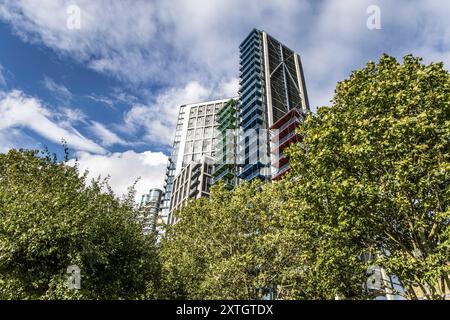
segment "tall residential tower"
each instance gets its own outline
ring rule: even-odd
[[[164,184],[165,189],[161,214],[162,218],[167,222],[173,221],[171,205],[175,178],[179,175],[184,168],[193,162],[198,162],[202,161],[202,156],[205,155],[211,157],[215,157],[215,131],[217,127],[217,115],[219,111],[230,99],[223,99],[219,100],[209,101],[204,102],[184,105],[180,106],[176,129],[175,137],[172,151],[166,171],[166,176]],[[176,201],[177,207],[180,205],[180,201]]]
[[[280,146],[281,140],[283,149],[290,143],[299,139],[295,132],[295,127],[294,123],[310,110],[300,56],[296,53],[263,31],[254,29],[246,38],[240,46],[240,125],[244,133],[240,144],[243,150],[244,162],[240,178],[246,180],[252,180],[256,178],[267,180],[274,178],[285,172],[287,163],[283,158]]]

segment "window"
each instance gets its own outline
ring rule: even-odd
[[[201,154],[199,153],[197,153],[193,155],[193,161],[197,161],[200,160]]]
[[[186,139],[188,140],[192,140],[194,137],[194,129],[190,129],[187,131],[187,135]]]
[[[203,145],[202,152],[205,153],[210,152],[211,150],[211,141],[209,140],[205,140],[203,141]]]
[[[207,116],[206,115],[205,122],[205,126],[213,125],[212,124],[212,119],[213,119],[211,115]]]
[[[192,128],[194,126],[195,122],[195,118],[190,118],[188,124],[188,128]]]
[[[199,106],[198,109],[198,116],[203,116],[205,113],[205,106]]]
[[[212,136],[212,127],[206,127],[204,133],[204,138],[211,138]]]
[[[215,113],[217,113],[220,109],[222,106],[222,104],[216,104],[215,107]]]
[[[190,110],[190,117],[196,116],[197,109],[196,107],[192,107]]]
[[[204,128],[197,128],[195,134],[195,139],[202,139],[203,129]]]
[[[191,160],[192,155],[185,155],[183,158],[183,167],[187,165]]]
[[[186,154],[194,152],[192,151],[193,149],[193,141],[187,141],[185,147],[184,153]]]
[[[202,149],[201,150],[202,146],[202,140],[197,140],[196,142],[195,140],[194,147],[194,151],[192,152],[196,153],[200,153]]]
[[[204,126],[204,117],[201,117],[197,118],[197,127],[202,126]]]
[[[213,105],[208,105],[206,108],[206,114],[208,115],[213,113],[214,107]]]

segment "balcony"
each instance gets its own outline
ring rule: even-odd
[[[242,98],[248,96],[256,88],[260,90],[262,90],[261,80],[260,82],[259,79],[251,83],[247,86],[240,89],[240,94],[241,100],[242,102]]]
[[[246,122],[241,121],[241,125],[243,130],[245,131],[251,128],[256,128],[257,126],[257,124],[263,124],[264,120],[260,117],[263,116],[259,114],[255,114],[250,120]]]
[[[189,193],[189,197],[191,198],[195,197],[198,193],[199,192],[198,189],[194,188],[195,189],[190,189]]]
[[[261,58],[260,51],[258,50],[259,51],[254,50],[256,51],[248,51],[245,56],[241,56],[240,59],[240,66],[241,64],[240,71],[244,65],[250,61],[254,59],[256,59],[260,60]]]
[[[213,184],[222,179],[226,177],[227,178],[233,178],[234,176],[234,172],[229,168],[227,168],[227,169],[220,173],[219,175],[215,176],[214,175]]]
[[[248,109],[249,110],[245,110],[245,113],[242,115],[240,123],[243,125],[249,121],[254,115],[262,115],[263,111],[261,110],[261,106],[258,104],[254,104],[254,106],[253,107]]]
[[[197,166],[199,167],[194,167],[196,168],[192,171],[191,175],[191,179],[195,179],[196,177],[200,175],[200,173],[201,169],[200,171],[201,166]]]
[[[250,82],[250,81],[248,80],[253,79],[252,81],[255,81],[255,79],[258,79],[261,73],[261,68],[260,66],[256,66],[254,69],[250,70],[247,74],[243,75],[240,82],[241,90],[242,92],[242,88]]]
[[[282,167],[278,169],[277,173],[272,177],[272,180],[277,180],[287,172],[290,168],[289,162],[283,166]]]
[[[246,43],[241,49],[240,47],[240,56],[245,56],[250,50],[258,48],[261,44],[259,37],[255,37],[255,38]]]
[[[254,37],[259,37],[259,33],[257,29],[253,29],[241,43],[239,46],[239,48],[241,48],[249,41]]]
[[[273,129],[275,133],[275,135],[270,139],[273,141],[277,140],[275,138],[280,136],[283,132],[286,129],[292,126],[293,127],[297,127],[300,123],[300,119],[296,118],[292,118],[281,126],[279,129]]]

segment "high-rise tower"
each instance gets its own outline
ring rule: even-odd
[[[171,216],[171,207],[173,192],[175,178],[179,175],[184,168],[193,162],[201,161],[203,155],[211,157],[215,157],[215,131],[217,127],[217,115],[219,111],[230,99],[222,99],[220,100],[208,101],[204,102],[184,105],[180,106],[176,129],[175,137],[172,151],[166,171],[166,176],[164,184],[164,192],[163,205],[161,211],[161,215],[165,222],[175,221]]]
[[[309,105],[300,56],[296,53],[263,31],[254,29],[240,45],[240,125],[244,133],[239,144],[243,150],[244,163],[239,178],[246,180],[251,180],[258,178],[265,180],[278,176],[286,170],[286,163],[280,161],[280,146],[279,137],[285,138],[283,149],[289,141],[297,141],[298,137],[295,132],[289,130],[296,130],[294,125],[286,129],[287,121],[291,124],[296,121],[290,121],[291,116],[297,119],[309,111]],[[280,136],[279,128],[285,131]]]

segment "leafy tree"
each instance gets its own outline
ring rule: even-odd
[[[160,294],[165,298],[204,299],[260,299],[267,294],[276,282],[272,262],[276,254],[276,246],[268,241],[267,237],[274,223],[272,219],[274,211],[274,205],[269,197],[270,193],[265,191],[268,186],[261,187],[259,182],[241,184],[231,192],[222,183],[212,188],[210,200],[203,198],[191,202],[176,214],[180,220],[174,225],[169,227],[161,245],[162,277],[163,289]]]
[[[285,212],[286,231],[311,243],[305,251],[308,269],[313,265],[318,291],[323,290],[323,297],[330,298],[334,295],[345,297],[359,296],[357,287],[363,278],[366,262],[357,260],[366,252],[375,258],[372,262],[398,277],[404,289],[397,292],[408,298],[414,299],[421,296],[430,299],[444,299],[446,287],[450,289],[450,232],[449,228],[450,216],[449,206],[450,192],[450,76],[441,63],[422,65],[421,59],[406,55],[402,64],[386,55],[376,64],[370,61],[364,69],[353,72],[350,78],[338,84],[332,107],[319,108],[316,116],[310,116],[299,131],[304,137],[302,145],[292,147],[290,153],[291,173],[284,183],[291,193]]]
[[[141,227],[136,221],[136,214],[133,208],[133,194],[131,190],[127,197],[121,200],[117,199],[107,184],[106,180],[97,179],[88,186],[86,182],[87,171],[81,178],[77,166],[69,166],[65,162],[59,163],[55,157],[46,152],[22,150],[12,150],[5,154],[0,154],[0,299],[125,299],[152,298],[157,284],[159,268],[153,238],[143,236]],[[67,268],[72,265],[77,265],[81,270],[81,290],[69,290],[67,283]]]

